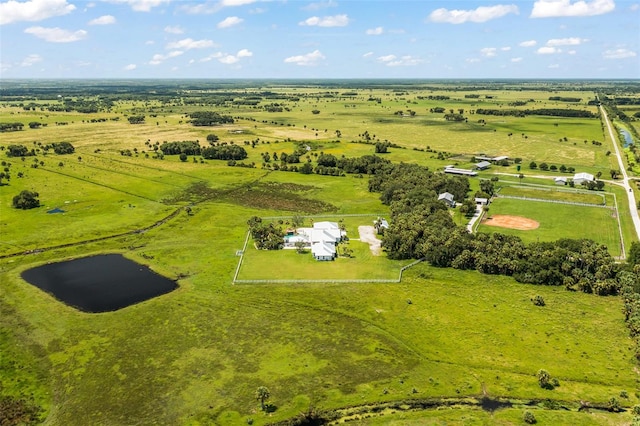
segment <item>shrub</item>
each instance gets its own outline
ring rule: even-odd
[[[545,306],[545,302],[542,296],[538,295],[536,295],[532,300],[534,305],[539,306]]]

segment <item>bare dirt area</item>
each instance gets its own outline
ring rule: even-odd
[[[504,215],[494,215],[484,220],[483,219],[483,224],[493,226],[514,229],[521,230],[531,230],[539,228],[539,222],[528,218],[518,216]]]
[[[374,256],[378,256],[382,253],[381,245],[381,241],[376,236],[375,228],[372,226],[359,226],[358,229],[360,240],[361,241],[369,244],[371,252]]]

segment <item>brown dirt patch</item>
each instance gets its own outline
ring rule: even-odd
[[[539,222],[528,218],[518,216],[504,215],[492,215],[492,216],[484,220],[483,224],[491,226],[501,227],[505,228],[521,230],[531,230],[535,229],[539,227]]]

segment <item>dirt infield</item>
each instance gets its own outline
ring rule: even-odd
[[[486,225],[507,228],[521,230],[531,230],[535,229],[539,227],[539,222],[524,217],[507,215],[493,215],[485,220],[484,219],[482,223]]]

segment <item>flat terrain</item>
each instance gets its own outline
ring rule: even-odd
[[[394,162],[414,162],[438,171],[448,164],[471,168],[476,154],[518,156],[524,165],[544,161],[606,176],[614,166],[599,118],[487,116],[469,112],[481,108],[511,108],[514,101],[528,101],[526,108],[567,108],[565,103],[548,100],[556,93],[536,87],[454,90],[443,84],[436,87],[269,87],[247,87],[219,96],[235,100],[212,104],[216,91],[203,92],[202,105],[175,100],[122,99],[107,110],[89,114],[25,109],[16,101],[0,101],[0,122],[25,122],[23,131],[0,133],[0,145],[23,144],[38,154],[16,159],[0,152],[12,178],[0,187],[0,354],[0,394],[18,398],[40,407],[48,425],[108,424],[258,425],[290,419],[310,409],[355,411],[342,417],[360,424],[521,424],[524,408],[533,411],[540,424],[629,424],[635,403],[638,373],[619,298],[569,292],[562,288],[519,284],[510,278],[417,264],[404,271],[402,282],[374,282],[395,279],[410,261],[395,261],[373,251],[358,229],[390,211],[369,188],[367,174],[334,176],[275,170],[273,157],[304,147],[300,165],[322,154],[351,157],[375,154],[375,142],[387,140],[394,143],[382,157]],[[557,192],[550,177],[518,179],[515,163],[481,172],[481,179],[498,175],[502,193],[544,201],[498,198],[490,205],[488,214],[520,216],[540,223],[537,229],[523,231],[479,225],[482,232],[514,233],[527,242],[589,237],[607,246],[614,257],[621,254],[620,226],[627,246],[631,229],[621,204],[618,218],[611,207],[624,193],[608,184],[603,192]],[[35,266],[102,253],[119,253],[177,282],[176,291],[112,312],[93,314],[79,312],[24,281],[20,273]],[[232,284],[252,215],[286,222],[298,216],[344,221],[352,256],[316,263],[308,252],[256,250],[250,239],[237,278],[241,280],[287,280],[291,282]],[[175,155],[158,156],[154,147],[165,141],[199,140],[206,147],[209,133],[247,149],[246,167],[190,156],[183,162]],[[236,117],[233,125],[192,127],[185,113],[209,109]],[[38,191],[42,207],[25,211],[11,208],[12,198],[24,189]],[[439,409],[414,410],[383,409],[381,404],[421,399],[435,401]],[[613,396],[628,410],[617,414],[601,409],[577,412],[582,400],[603,408]],[[43,144],[70,141],[76,149],[72,155],[43,154]],[[568,88],[559,94],[583,99],[575,108],[598,111],[587,103],[596,93]],[[262,412],[253,394],[260,385],[270,388],[271,413]],[[484,398],[510,401],[511,407],[488,412],[474,402]],[[560,382],[554,390],[541,389],[535,376],[543,368]],[[435,107],[464,111],[467,121],[446,121]],[[128,124],[127,115],[145,114],[146,124]],[[512,188],[525,184],[547,185],[548,191]],[[260,105],[281,103],[282,112],[269,112]],[[258,106],[240,103],[252,96],[262,98]],[[537,294],[546,300],[543,308],[531,303]],[[30,121],[46,122],[47,127],[28,128]],[[471,196],[479,187],[479,178],[473,178]],[[464,225],[460,214],[453,211],[455,222]],[[581,204],[553,203],[561,199]]]

